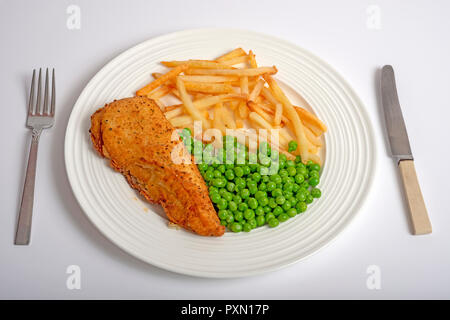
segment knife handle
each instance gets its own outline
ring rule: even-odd
[[[404,189],[406,194],[409,210],[413,228],[413,234],[415,235],[428,234],[432,232],[432,228],[418,181],[413,160],[399,160],[399,167]]]

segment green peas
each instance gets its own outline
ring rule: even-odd
[[[257,188],[257,184],[256,182],[252,180],[248,180],[247,183],[247,188]]]
[[[300,173],[297,173],[295,177],[295,181],[297,184],[301,184],[304,180],[304,176]]]
[[[292,160],[287,160],[286,162],[286,166],[287,168],[291,167],[295,167],[295,162]]]
[[[246,203],[242,202],[238,205],[238,210],[242,212],[248,209],[248,205]]]
[[[248,220],[247,219],[247,223],[251,226],[251,230],[252,229],[257,227],[257,223],[255,218],[252,218]]]
[[[248,220],[255,217],[255,213],[252,209],[249,209],[245,210],[243,215],[246,220]]]
[[[234,171],[230,169],[229,169],[225,171],[225,177],[229,180],[233,180],[235,176],[234,173]]]
[[[289,176],[289,174],[287,170],[285,169],[281,169],[280,171],[279,169],[278,175],[279,173],[280,177],[283,177],[281,178]]]
[[[292,140],[288,143],[288,151],[291,152],[295,151],[297,149],[298,145],[298,143],[296,141]]]
[[[232,201],[233,196],[232,195],[230,192],[225,192],[222,196],[222,198],[226,200],[227,202]]]
[[[305,181],[301,183],[300,186],[302,188],[306,190],[309,188],[309,184],[308,181]]]
[[[237,204],[241,203],[242,202],[242,198],[238,195],[236,193],[233,197],[233,201]]]
[[[222,178],[217,178],[213,179],[213,186],[220,188],[225,187],[226,183],[226,180]]]
[[[262,182],[266,183],[270,181],[270,179],[268,175],[262,175],[262,180],[261,178]]]
[[[282,206],[282,207],[284,211],[288,211],[292,206],[290,202],[288,201],[286,201]]]
[[[257,227],[258,226],[262,226],[265,224],[265,220],[266,221],[264,216],[262,215],[258,215],[256,218]]]
[[[272,181],[266,183],[267,187],[267,191],[273,191],[276,187],[276,183],[275,183]]]
[[[242,165],[242,169],[245,176],[246,175],[250,174],[251,170],[249,166],[245,165],[243,167]]]
[[[236,188],[239,190],[240,190],[244,189],[246,185],[246,181],[245,180],[241,178],[236,178],[238,179],[235,179]]]
[[[263,191],[267,190],[267,184],[263,182],[261,182],[258,187],[258,190]]]
[[[253,195],[258,191],[258,187],[255,185],[250,187],[249,186],[249,191],[251,195]]]
[[[255,199],[258,200],[261,198],[266,196],[266,193],[263,191],[257,191],[255,194]]]
[[[228,192],[227,191],[225,188],[220,188],[218,192],[219,192],[219,193],[222,198],[224,194]]]
[[[308,194],[306,198],[305,202],[308,204],[312,203],[314,199],[311,194]]]
[[[223,209],[221,210],[219,210],[218,215],[221,220],[223,220],[227,218],[229,214],[227,210]]]
[[[289,218],[289,216],[285,213],[283,213],[279,215],[278,218],[279,222],[284,222],[288,220]]]
[[[283,192],[292,192],[294,184],[290,182],[286,182],[284,186],[283,187]]]
[[[276,197],[276,202],[277,204],[282,205],[284,204],[286,200],[284,196],[280,195]]]
[[[281,189],[277,188],[278,189],[274,189],[271,193],[272,197],[276,198],[276,197],[284,195],[283,194],[283,193]]]
[[[254,211],[256,216],[259,216],[264,215],[264,210],[262,206],[257,207]]]
[[[321,196],[321,190],[318,188],[312,188],[311,191],[311,196],[314,198],[320,198]]]
[[[276,207],[277,205],[276,200],[275,202],[275,198],[270,198],[269,201],[268,206],[272,208],[272,209]]]
[[[204,179],[207,181],[211,181],[214,177],[213,173],[210,171],[206,171],[204,175]]]
[[[264,206],[263,209],[266,214],[272,212],[272,208],[269,206]]]
[[[316,163],[314,163],[310,165],[309,168],[310,170],[315,171],[320,171],[320,165]]]
[[[220,223],[221,225],[226,226],[228,224],[226,220],[221,220]]]
[[[244,169],[243,171],[242,167],[235,167],[234,170],[234,174],[238,177],[242,177],[244,174]]]
[[[296,205],[298,201],[294,196],[289,196],[291,197],[287,198],[288,199],[286,200],[290,202],[292,207],[296,207],[294,206]]]
[[[243,228],[241,224],[239,223],[233,223],[231,226],[231,230],[236,233],[241,232]]]
[[[250,194],[250,191],[247,189],[243,189],[240,191],[240,195],[242,199],[246,199],[249,198]]]
[[[309,181],[309,185],[313,186],[314,187],[318,185],[320,181],[319,178],[315,177],[313,177],[308,180]]]
[[[309,174],[309,178],[316,177],[314,178],[319,178],[319,172],[317,171],[310,171]]]
[[[225,199],[221,198],[217,203],[218,204],[216,204],[219,209],[226,209],[228,205],[228,203]]]
[[[237,206],[236,202],[232,201],[229,201],[228,204],[228,209],[233,212],[237,210],[238,206]]]
[[[292,192],[295,193],[296,193],[300,190],[300,186],[296,183],[293,183],[293,188]]]
[[[217,193],[212,193],[214,194],[210,195],[210,198],[212,202],[217,204],[221,199],[221,196]]]
[[[198,167],[201,172],[203,172],[207,170],[208,169],[208,165],[205,163],[201,163],[197,165],[199,166]]]
[[[302,189],[300,189],[298,193],[296,195],[296,199],[301,202],[305,201],[306,199],[307,194],[306,190]]]
[[[213,173],[214,178],[220,178],[222,177],[222,173],[218,170],[214,170]]]
[[[234,216],[231,214],[229,215],[225,218],[225,220],[228,224],[229,222],[229,224],[234,222]]]
[[[277,216],[281,214],[282,212],[283,214],[283,210],[282,207],[278,206],[274,208],[273,211],[272,211],[275,216]]]
[[[298,212],[298,213],[302,213],[306,211],[307,207],[307,204],[304,202],[298,202],[296,206],[296,208]]]
[[[246,232],[250,232],[252,229],[251,225],[249,223],[245,223],[243,226],[243,231]]]
[[[253,182],[254,180],[257,184],[261,179],[261,174],[257,172],[254,172],[252,175]]]
[[[242,221],[244,218],[243,213],[240,211],[236,211],[234,214],[234,219],[237,221]]]
[[[294,168],[296,167],[289,167],[288,166],[287,171],[290,177],[291,176],[295,176],[297,173],[296,169]]]
[[[227,182],[226,188],[229,192],[233,192],[235,189],[236,185],[232,182],[228,181],[230,182]]]
[[[290,208],[290,209],[286,211],[286,214],[290,217],[295,217],[297,214],[297,210],[294,208]]]
[[[295,163],[297,164],[302,162],[301,158],[298,154],[295,159]]]
[[[263,207],[269,204],[269,200],[267,196],[263,196],[265,197],[259,199],[258,202],[261,207]]]
[[[252,209],[254,209],[258,207],[258,201],[254,198],[249,198],[247,202],[248,206]]]
[[[267,222],[271,219],[275,219],[275,215],[272,213],[268,213],[265,215],[265,219]]]
[[[279,168],[281,169],[285,168],[286,164],[286,160],[280,159],[279,162]]]
[[[268,223],[269,227],[274,228],[272,227],[277,227],[279,224],[279,220],[275,218],[270,218],[272,219],[268,220]]]
[[[270,180],[276,184],[278,184],[282,182],[281,176],[277,174],[272,175],[270,176]]]

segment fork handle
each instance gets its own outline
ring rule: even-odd
[[[28,245],[30,241],[32,218],[34,194],[35,183],[36,167],[38,146],[41,130],[32,129],[32,139],[29,156],[21,203],[15,240],[15,245]]]

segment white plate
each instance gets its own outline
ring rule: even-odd
[[[375,168],[375,150],[372,129],[362,103],[346,82],[327,64],[312,54],[288,42],[258,33],[239,30],[202,29],[178,32],[151,39],[128,50],[107,64],[89,83],[83,91],[73,109],[66,132],[65,149],[66,168],[70,183],[81,207],[93,223],[107,237],[117,245],[134,256],[156,266],[179,273],[205,277],[235,277],[253,275],[281,268],[305,258],[326,245],[338,235],[357,213],[369,191]],[[89,138],[90,114],[112,100],[134,95],[136,90],[150,81],[150,73],[164,70],[159,61],[191,58],[210,59],[238,46],[255,51],[259,65],[276,65],[279,71],[276,76],[283,84],[294,104],[300,104],[298,92],[308,101],[314,111],[327,125],[329,129],[325,136],[326,144],[326,158],[320,186],[323,196],[312,204],[305,213],[289,220],[276,228],[261,227],[246,233],[228,233],[218,238],[202,237],[186,231],[169,229],[161,207],[150,205],[140,199],[120,174],[113,171],[94,151]]]

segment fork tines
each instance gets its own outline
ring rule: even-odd
[[[36,104],[34,104],[34,98],[35,78],[36,70],[34,69],[33,71],[31,87],[29,100],[28,111],[29,116],[48,116],[53,117],[55,109],[55,68],[52,69],[52,86],[51,99],[50,104],[48,100],[49,90],[49,72],[47,67],[46,70],[45,83],[44,92],[44,96],[43,107],[41,107],[41,75],[42,71],[40,67],[39,71],[37,89]]]

